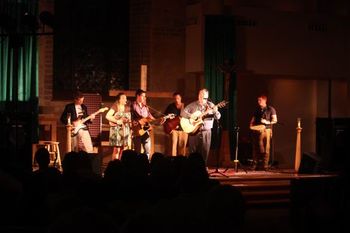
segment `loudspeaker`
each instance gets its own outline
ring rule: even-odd
[[[31,108],[34,108],[32,103],[19,103],[15,104],[10,102],[5,102],[5,111],[0,111],[0,127],[1,131],[0,136],[0,150],[3,155],[1,159],[1,166],[11,169],[17,169],[20,171],[32,171],[32,143],[37,142],[37,115],[35,111],[31,111]]]
[[[332,171],[336,171],[343,170],[346,163],[347,158],[350,153],[349,145],[350,137],[350,118],[316,118],[316,152],[322,159],[323,165],[327,170]]]
[[[89,158],[91,163],[92,169],[92,170],[95,174],[100,176],[101,174],[102,176],[102,168],[101,170],[102,161],[101,157],[99,153],[88,153]]]
[[[304,152],[302,155],[302,157],[300,165],[298,172],[300,174],[310,174],[317,173],[321,172],[321,159],[316,153],[310,152]]]

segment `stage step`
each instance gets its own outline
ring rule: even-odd
[[[233,180],[226,180],[221,183],[232,185],[236,187],[241,190],[243,195],[245,198],[248,208],[267,207],[284,206],[288,206],[290,202],[290,180]]]

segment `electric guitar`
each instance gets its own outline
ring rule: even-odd
[[[152,124],[156,124],[155,123],[160,121],[161,124],[163,124],[166,119],[171,119],[175,118],[175,115],[172,113],[157,119],[145,118],[141,118],[141,119],[137,121],[133,121],[132,126],[132,130],[134,135],[137,136],[141,136],[148,132],[152,130]]]
[[[184,132],[191,134],[193,134],[192,135],[197,133],[199,128],[203,125],[203,117],[207,115],[211,109],[212,110],[215,107],[221,108],[226,106],[228,103],[229,102],[224,100],[214,106],[210,108],[208,107],[205,112],[197,111],[191,114],[190,118],[186,118],[182,117],[180,121],[180,124]]]
[[[84,123],[92,118],[92,116],[94,116],[100,113],[102,113],[108,110],[108,107],[103,107],[105,108],[101,108],[97,111],[91,114],[87,117],[86,118],[77,120],[73,122],[73,126],[71,135],[72,137],[76,136],[81,129],[86,129],[87,127]]]

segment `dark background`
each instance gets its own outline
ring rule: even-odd
[[[54,89],[53,93],[54,99],[71,99],[72,91],[79,90],[85,92],[89,92],[98,93],[107,98],[109,89],[128,89],[128,48],[129,8],[128,1],[98,0],[61,0],[55,2],[55,15],[57,23],[54,36]]]

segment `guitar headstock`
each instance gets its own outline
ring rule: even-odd
[[[225,100],[224,100],[220,102],[219,102],[216,106],[220,108],[224,107],[230,102]]]
[[[171,113],[169,114],[163,118],[167,119],[174,119],[176,117],[174,113]]]
[[[160,124],[162,124],[168,119],[174,119],[176,117],[174,113],[171,113],[165,116],[160,118]]]
[[[105,108],[101,108],[97,111],[100,113],[102,113],[108,110],[110,108],[107,107],[103,107]]]

